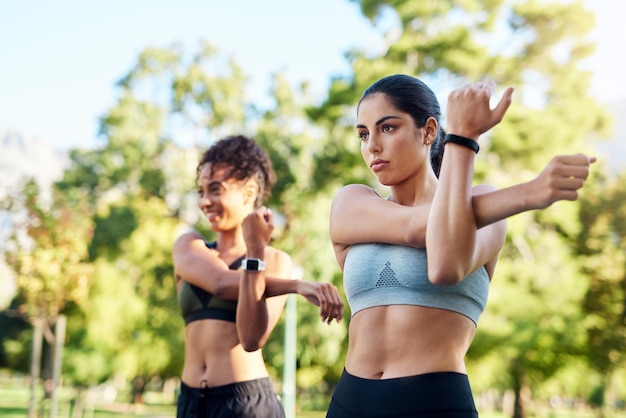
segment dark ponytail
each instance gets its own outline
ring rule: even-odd
[[[437,178],[439,177],[444,151],[444,145],[443,140],[446,134],[445,130],[439,125],[439,129],[438,134],[435,140],[431,145],[430,154],[431,165],[434,172]]]

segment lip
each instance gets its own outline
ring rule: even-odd
[[[209,222],[214,222],[216,218],[220,217],[218,216],[220,215],[216,212],[205,212],[205,216]]]
[[[377,172],[382,170],[388,166],[389,165],[389,161],[377,158],[370,163],[370,167],[373,172]]]

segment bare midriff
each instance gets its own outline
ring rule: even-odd
[[[435,372],[453,372],[466,373],[464,358],[474,336],[476,327],[473,321],[463,315],[451,311],[410,305],[393,305],[368,308],[356,313],[351,319],[349,330],[349,345],[345,368],[350,374],[367,379],[385,379],[403,377]]]
[[[193,387],[213,387],[260,378],[269,376],[260,350],[246,353],[239,342],[236,330],[235,323],[225,321],[208,319],[195,321],[185,325],[185,358],[181,380],[187,385]]]

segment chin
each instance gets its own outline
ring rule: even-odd
[[[383,185],[386,186],[391,186],[395,184],[389,180],[384,178],[378,178],[378,182]]]

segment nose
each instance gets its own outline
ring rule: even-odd
[[[199,194],[198,197],[198,206],[201,207],[206,207],[211,206],[212,202],[208,195],[209,194]]]
[[[367,149],[370,153],[374,154],[375,153],[380,153],[381,149],[381,145],[379,136],[375,134],[370,134],[367,143]]]

